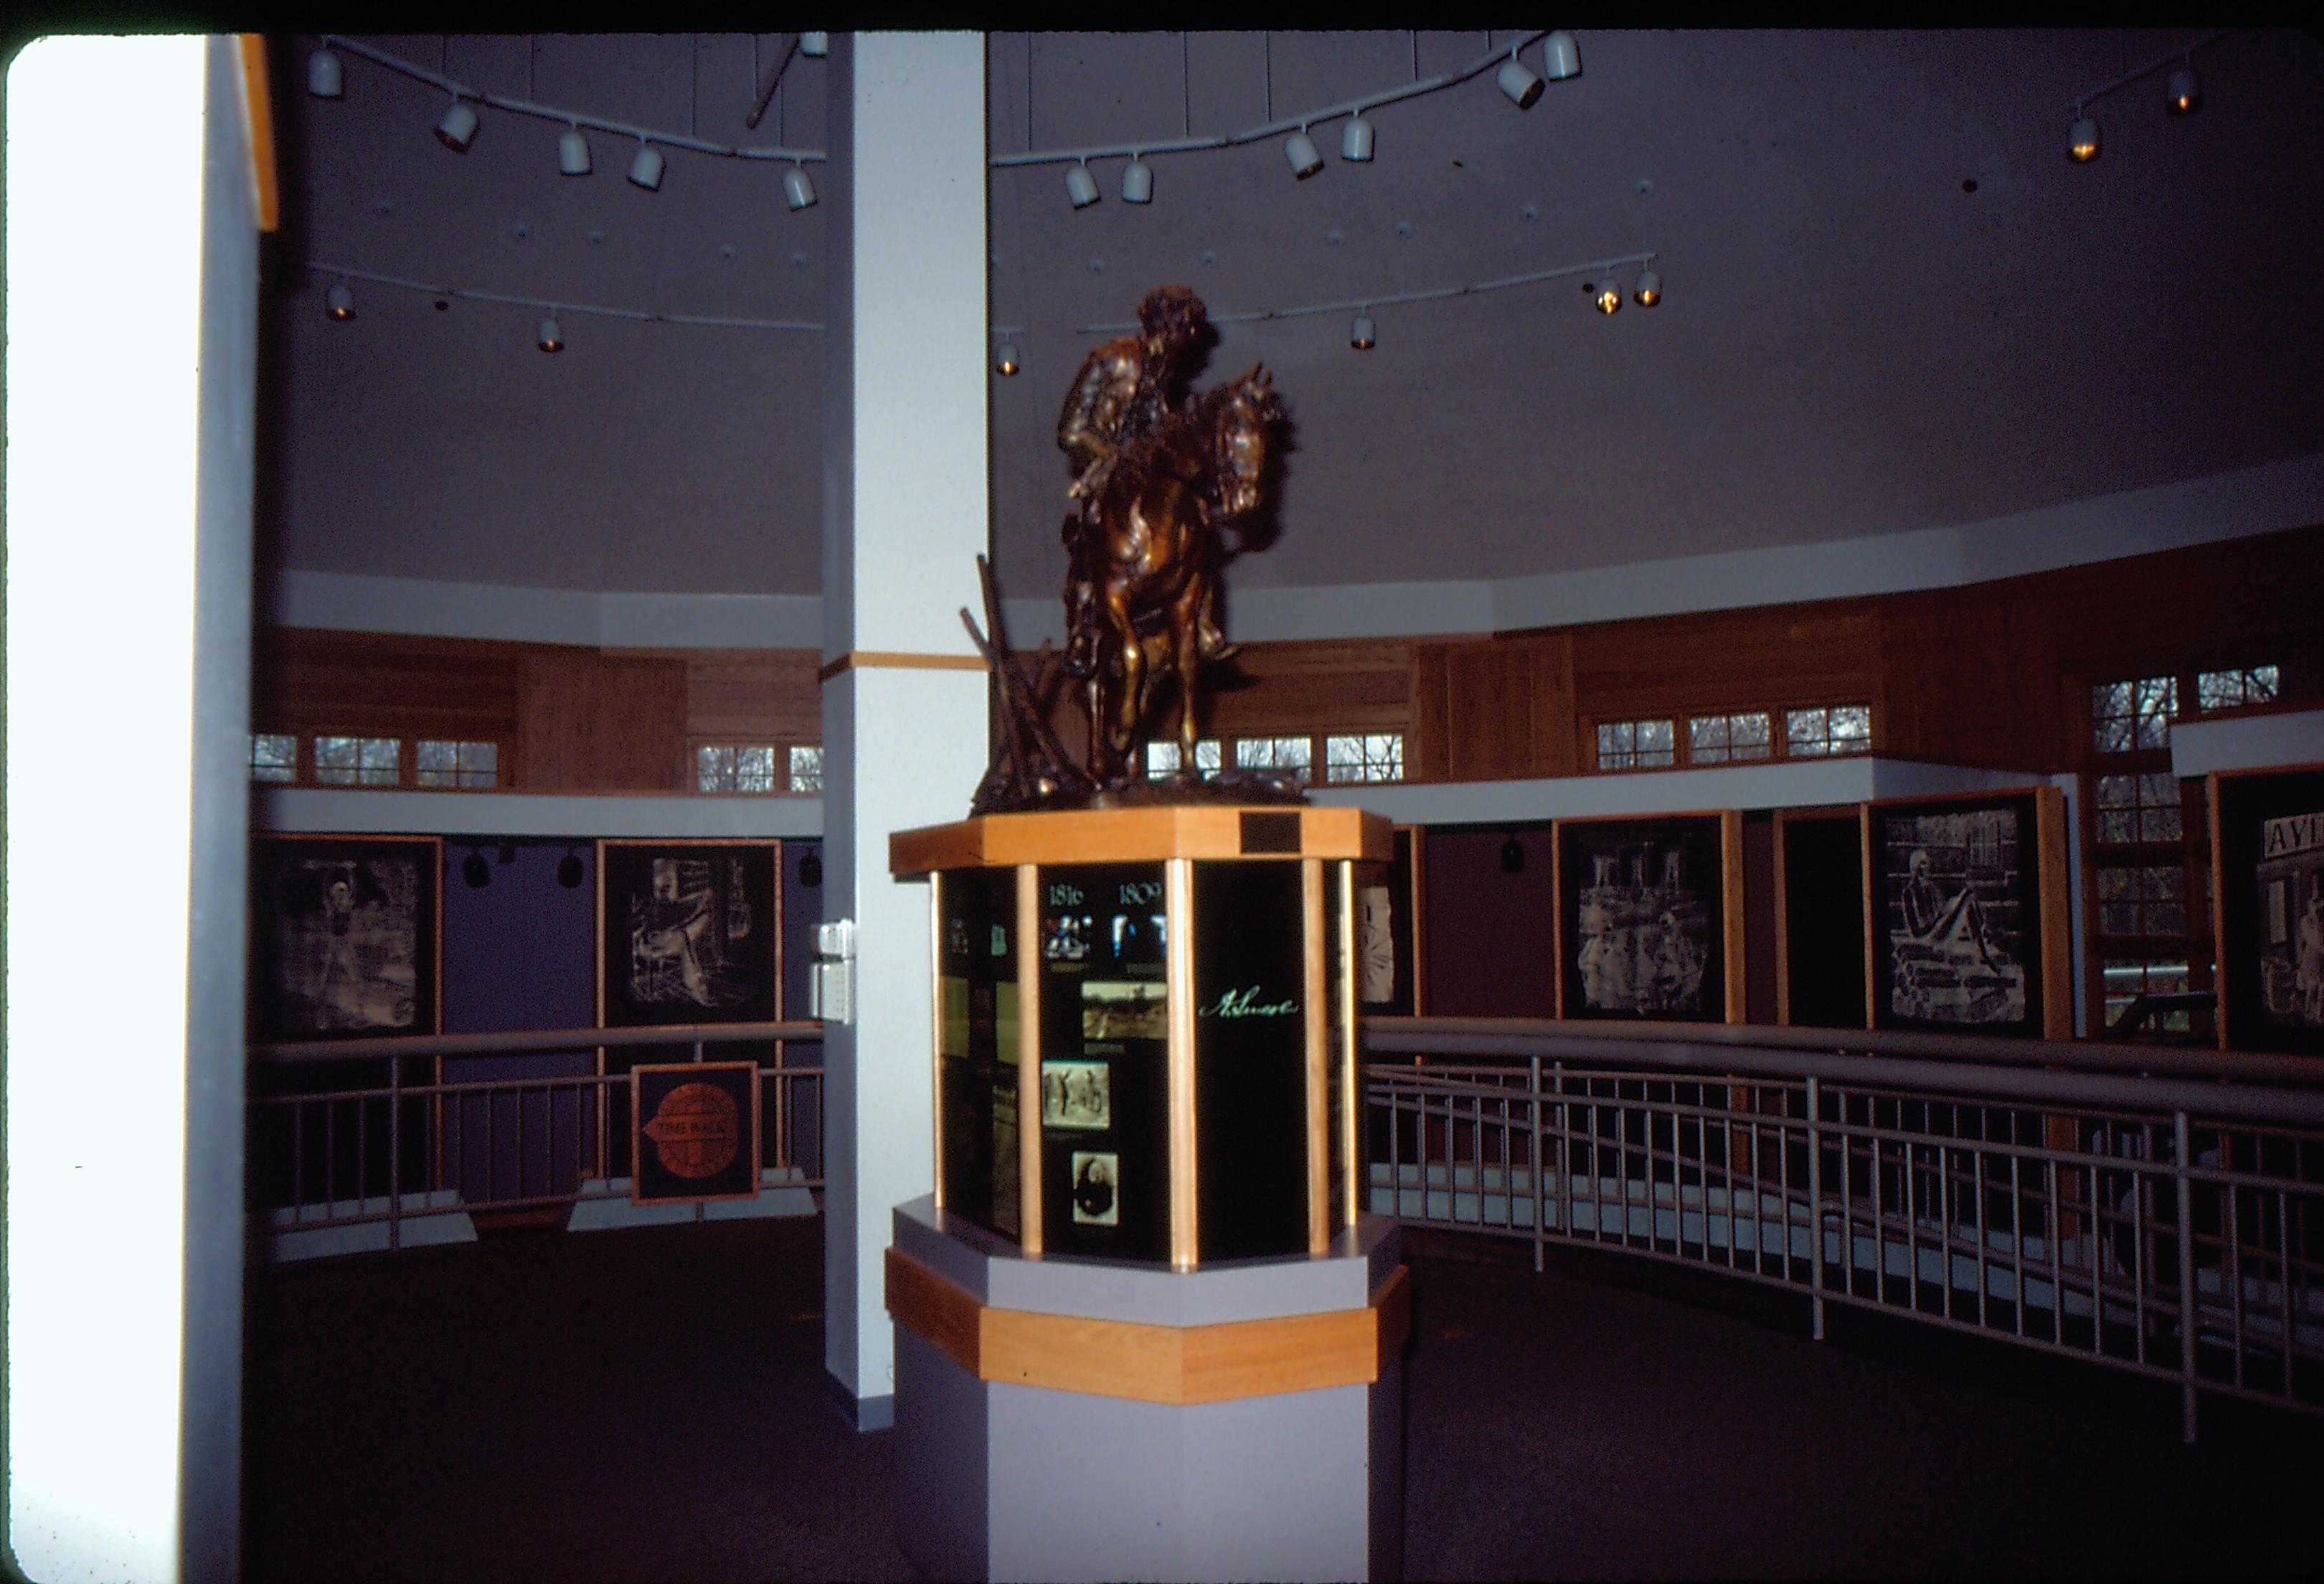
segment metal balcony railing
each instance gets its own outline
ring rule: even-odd
[[[1723,1273],[1807,1293],[1819,1338],[1830,1302],[1857,1304],[2180,1384],[2184,1437],[2194,1440],[2199,1393],[2216,1393],[2324,1413],[2324,1063],[2282,1056],[1817,1030],[1455,1019],[1374,1019],[1364,1024],[1370,1209],[1408,1222],[1531,1240],[1591,1246]]]
[[[824,1187],[820,1124],[822,1066],[793,1061],[794,1045],[820,1045],[823,1026],[813,1020],[640,1029],[584,1029],[301,1042],[250,1048],[251,1207],[276,1232],[384,1221],[389,1248],[401,1246],[406,1218],[451,1209],[508,1210],[569,1203],[593,1193],[612,1194],[629,1168],[629,1076],[620,1061],[757,1060],[762,1179],[808,1190]]]

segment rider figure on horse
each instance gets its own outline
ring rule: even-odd
[[[1068,391],[1058,425],[1058,443],[1077,471],[1068,496],[1077,505],[1064,522],[1063,535],[1071,562],[1065,595],[1068,640],[1064,667],[1070,675],[1087,676],[1097,664],[1098,629],[1094,570],[1088,563],[1094,535],[1091,517],[1120,458],[1139,442],[1157,436],[1188,407],[1190,378],[1201,354],[1200,342],[1207,324],[1205,305],[1185,286],[1166,285],[1150,292],[1139,307],[1139,333],[1109,341],[1089,353]],[[1215,589],[1204,600],[1200,624],[1199,648],[1204,659],[1223,658],[1231,652],[1217,625]],[[1166,460],[1166,449],[1148,446],[1145,456],[1148,467]]]

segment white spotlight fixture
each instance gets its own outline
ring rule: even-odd
[[[567,176],[586,176],[591,173],[593,162],[586,137],[576,125],[558,137],[558,162],[560,172]]]
[[[795,212],[816,204],[817,195],[809,177],[801,165],[796,164],[783,175],[783,186],[788,206]]]
[[[812,58],[822,58],[827,55],[829,35],[827,32],[803,32],[799,37],[799,47],[801,54]]]
[[[435,136],[447,148],[457,153],[466,153],[478,127],[478,117],[474,108],[466,103],[456,99],[435,128]]]
[[[1354,349],[1366,351],[1376,345],[1376,325],[1369,311],[1360,312],[1351,324],[1350,345]]]
[[[327,296],[327,317],[333,321],[346,321],[355,317],[351,289],[343,283],[329,287]]]
[[[1077,210],[1100,201],[1100,193],[1095,181],[1083,162],[1067,167],[1065,173],[1065,187],[1072,207]]]
[[[1650,265],[1642,269],[1637,279],[1632,299],[1642,308],[1652,308],[1661,301],[1661,286],[1658,273]]]
[[[2078,163],[2090,162],[2099,155],[2100,137],[2098,122],[2085,116],[2079,116],[2070,128],[2067,153],[2070,160]]]
[[[1134,154],[1132,160],[1124,169],[1121,186],[1121,199],[1127,204],[1147,204],[1151,202],[1153,186],[1152,168]]]
[[[314,51],[309,60],[308,88],[313,97],[336,99],[342,97],[342,68],[338,57],[327,48]]]
[[[540,322],[538,329],[537,344],[541,352],[553,354],[561,351],[565,345],[559,323],[555,317],[544,317]]]
[[[2201,99],[2199,81],[2190,64],[2172,71],[2167,80],[2165,101],[2166,109],[2172,114],[2181,116],[2190,115],[2200,107]]]
[[[1019,372],[1020,366],[1018,351],[1012,340],[1004,339],[999,347],[994,366],[997,373],[1005,377],[1013,376]]]
[[[1503,64],[1497,75],[1497,81],[1502,92],[1520,109],[1529,108],[1540,97],[1545,88],[1542,79],[1525,66],[1513,50],[1510,60]]]
[[[1621,308],[1624,294],[1621,286],[1609,272],[1597,283],[1593,300],[1595,307],[1603,314],[1611,316]]]
[[[1372,161],[1374,145],[1374,128],[1359,113],[1351,117],[1344,129],[1342,148],[1343,160],[1351,162],[1367,162]]]
[[[642,143],[632,163],[626,177],[632,183],[649,191],[659,190],[665,167],[664,157],[649,144]]]
[[[1550,80],[1563,80],[1580,74],[1582,69],[1576,42],[1572,35],[1565,30],[1558,30],[1551,32],[1544,42],[1545,73]]]
[[[1321,171],[1323,162],[1319,151],[1304,125],[1301,130],[1289,137],[1284,146],[1285,154],[1296,178],[1303,180]]]

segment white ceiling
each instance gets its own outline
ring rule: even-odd
[[[1205,382],[1266,360],[1298,425],[1277,542],[1233,573],[1246,588],[1505,577],[1952,525],[2324,451],[2324,298],[2308,286],[2324,244],[2324,46],[2305,32],[2238,32],[2196,52],[2207,103],[2192,118],[2165,116],[2159,76],[2099,100],[2105,153],[2089,167],[2063,158],[2070,100],[2200,35],[2188,32],[1578,32],[1584,70],[1520,113],[1484,77],[1376,112],[1377,159],[1343,164],[1335,124],[1317,128],[1326,170],[1295,183],[1277,143],[1157,157],[1154,202],[1120,203],[1118,159],[1095,165],[1106,201],[1074,212],[1055,164],[992,172],[993,320],[1021,329],[1022,375],[993,381],[993,530],[1004,585],[1019,598],[1054,590],[1065,472],[1052,426],[1092,324],[1126,320],[1150,285],[1180,280],[1222,313],[1438,288],[1652,248],[1666,287],[1663,306],[1599,316],[1572,280],[1378,311],[1379,347],[1353,353],[1343,314],[1227,327]],[[472,150],[454,156],[428,135],[445,96],[349,54],[341,100],[307,97],[304,37],[276,52],[286,216],[268,251],[262,515],[277,564],[309,570],[560,588],[812,595],[817,589],[821,346],[815,333],[671,327],[565,315],[568,350],[549,358],[531,347],[534,310],[357,285],[358,319],[327,324],[307,259],[502,292],[675,312],[817,320],[823,312],[824,211],[785,209],[779,166],[673,151],[659,194],[622,181],[632,147],[596,133],[593,177],[558,177],[554,124],[487,110]],[[1248,127],[1276,117],[1411,80],[1412,34],[1194,33],[1158,33],[1032,35],[990,36],[991,151],[1029,147],[1072,147]],[[742,144],[775,142],[775,116],[747,133],[753,62],[748,34],[453,37],[449,74],[510,97],[535,101],[678,132]],[[825,61],[796,59],[784,81],[783,140],[823,146]],[[1485,34],[1418,34],[1424,76],[1480,56]],[[438,39],[365,39],[434,69]],[[788,36],[757,40],[763,73]]]

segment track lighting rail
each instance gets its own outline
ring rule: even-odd
[[[1445,288],[1360,297],[1337,301],[1243,312],[1213,312],[1207,316],[1212,323],[1250,323],[1443,300],[1508,289],[1571,276],[1609,273],[1616,265],[1651,264],[1656,255],[1651,251],[1618,255],[1600,255],[1589,262]],[[1082,327],[1076,333],[1116,335],[1137,329],[1136,324],[1125,322]]]
[[[2100,87],[2080,95],[2067,102],[2065,108],[2069,113],[2080,116],[2086,106],[2107,95],[2130,85],[2174,63],[2188,60],[2195,50],[2206,47],[2226,37],[2231,30],[2221,29],[2213,31],[2169,51]]]
[[[588,127],[637,141],[733,158],[793,163],[826,161],[825,151],[726,144],[692,135],[662,131],[497,95],[464,85],[448,77],[339,34],[320,34],[322,42],[449,93],[456,99],[469,100],[511,113],[524,115],[575,127]]]
[[[317,273],[445,298],[528,307],[556,312],[696,327],[796,331],[820,331],[825,327],[817,322],[746,319],[650,311],[453,287],[309,260],[305,267]]]
[[[1499,46],[1451,72],[1385,89],[1321,108],[1276,119],[1246,131],[1200,137],[1184,137],[1074,149],[1038,151],[993,157],[989,163],[995,169],[1052,163],[1068,163],[1109,157],[1131,157],[1234,146],[1262,141],[1403,100],[1454,87],[1503,64],[1514,53],[1548,36],[1550,29],[1526,33],[1514,43]]]

